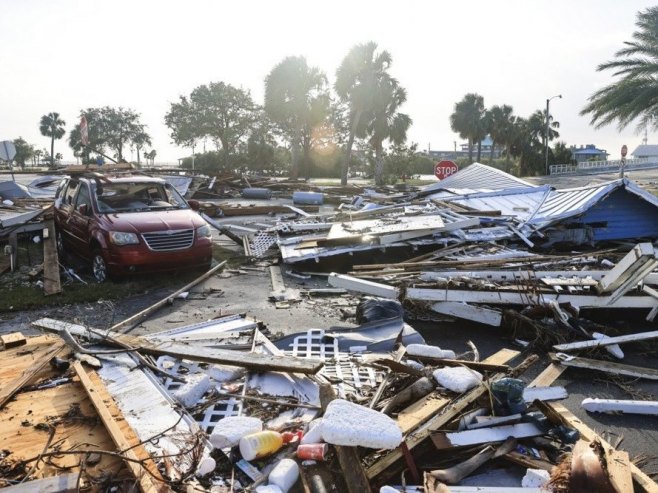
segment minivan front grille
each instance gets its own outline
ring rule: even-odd
[[[186,229],[188,230],[164,231],[148,233],[143,233],[142,236],[147,245],[151,250],[158,251],[171,251],[189,248],[193,244],[194,238],[194,229]]]

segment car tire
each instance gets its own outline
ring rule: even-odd
[[[92,262],[91,266],[92,270],[92,274],[97,283],[102,283],[108,280],[109,276],[107,264],[100,250],[97,249],[92,252]]]

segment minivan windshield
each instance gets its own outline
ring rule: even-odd
[[[187,204],[174,187],[167,183],[139,182],[128,182],[106,183],[98,182],[96,186],[96,192],[95,196],[98,213],[107,214],[118,212],[142,212],[156,210],[167,210],[188,208]]]

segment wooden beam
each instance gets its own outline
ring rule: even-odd
[[[650,380],[658,380],[658,369],[640,367],[612,362],[579,357],[572,357],[561,354],[557,355],[552,353],[548,355],[554,361],[558,361],[561,365],[566,366],[599,371],[619,375],[623,375],[638,378],[642,378]]]
[[[2,493],[32,493],[36,492],[43,493],[75,493],[80,491],[79,486],[85,486],[78,484],[80,474],[76,472],[39,479],[32,480],[25,482],[2,488]]]
[[[101,341],[111,345],[118,343],[136,349],[141,353],[157,355],[168,355],[175,358],[242,367],[257,371],[276,371],[309,374],[315,374],[324,366],[323,362],[317,359],[306,359],[289,356],[277,356],[254,353],[250,353],[226,349],[202,347],[174,341],[151,339],[114,332],[96,331],[90,332],[86,327],[51,319],[43,318],[32,323],[36,326],[55,333],[66,329],[73,335],[88,338],[97,342]]]
[[[605,449],[614,449],[611,445],[590,428],[560,403],[547,403],[544,405],[553,410],[556,416],[558,416],[564,425],[576,429],[580,434],[581,439],[591,442],[598,439]],[[658,493],[658,485],[648,475],[643,472],[635,465],[631,463],[630,466],[632,477],[639,490],[645,493]]]
[[[458,318],[477,322],[496,327],[500,327],[502,320],[502,314],[500,311],[478,306],[470,305],[466,303],[458,302],[437,302],[431,305],[432,310],[438,313]]]
[[[590,348],[601,347],[616,344],[637,341],[641,341],[658,338],[658,331],[652,331],[650,332],[646,332],[621,336],[612,337],[608,337],[601,339],[597,339],[564,344],[554,345],[553,348],[559,351],[565,351]]]
[[[610,298],[606,296],[578,295],[570,295],[550,293],[542,293],[538,295],[524,290],[515,292],[498,290],[494,291],[476,291],[449,289],[408,288],[406,294],[407,299],[423,301],[445,301],[502,305],[529,305],[544,304],[554,300],[560,303],[570,303],[581,308],[653,308],[657,303],[655,299],[650,296],[632,296],[622,297],[612,302]]]
[[[99,378],[93,383],[80,361],[75,361],[73,367],[75,372],[104,425],[120,453],[130,460],[124,461],[126,466],[137,480],[143,493],[156,493],[170,491],[166,483],[156,481],[144,468],[140,463],[145,458],[139,456],[136,447],[143,447],[138,440],[129,440],[110,411],[105,401],[111,397]]]
[[[168,303],[180,294],[190,289],[206,279],[222,268],[223,268],[227,261],[223,261],[202,275],[178,290],[159,301],[147,308],[116,324],[110,328],[110,331],[116,331],[125,328],[122,332],[127,332],[143,321],[149,316],[163,306]]]
[[[24,345],[28,342],[21,332],[14,332],[0,336],[0,342],[2,345],[4,350]]]
[[[4,388],[0,389],[0,409],[11,399],[14,394],[20,390],[23,386],[27,385],[42,368],[48,364],[50,360],[58,354],[66,345],[63,341],[59,341],[54,343],[50,350],[45,352],[35,360],[34,364],[24,371],[22,375],[13,381]]]
[[[414,432],[406,437],[405,443],[409,450],[414,448],[428,438],[432,432],[441,428],[466,409],[488,391],[488,384],[483,383],[459,397],[449,402],[438,410],[422,425]],[[372,479],[378,476],[385,471],[393,474],[393,465],[404,457],[401,448],[397,448],[384,455],[376,462],[369,467],[366,471],[368,478]],[[505,362],[509,361],[518,355],[519,351],[505,350]],[[493,381],[506,376],[503,372],[495,375],[490,379]]]
[[[56,240],[56,234],[53,219],[45,221],[47,236],[43,240],[43,247],[44,259],[43,263],[44,269],[43,275],[44,279],[44,294],[49,295],[56,294],[61,292],[60,270],[58,256]]]
[[[552,384],[567,368],[556,363],[551,363],[532,381],[528,385],[527,387],[537,387],[548,386]]]
[[[328,278],[329,285],[339,288],[343,288],[348,290],[389,299],[397,299],[399,293],[398,289],[392,286],[365,280],[347,275],[331,273]]]

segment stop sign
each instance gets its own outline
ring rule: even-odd
[[[457,172],[458,168],[456,164],[452,161],[448,160],[444,160],[437,163],[434,168],[434,173],[436,177],[440,180],[446,178],[451,175]]]

